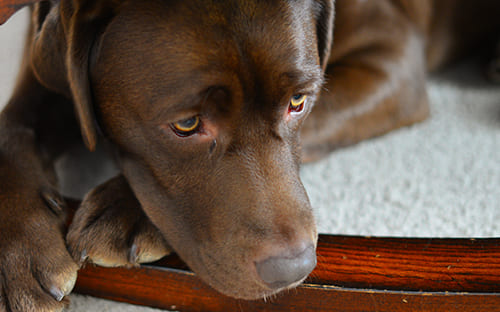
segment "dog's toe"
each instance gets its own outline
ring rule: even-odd
[[[110,180],[91,191],[84,199],[74,218],[67,235],[67,242],[74,259],[80,263],[87,261],[103,266],[111,267],[135,265],[139,263],[156,261],[171,252],[163,237],[143,212],[124,178],[120,176]]]
[[[29,207],[33,215],[22,218],[12,218],[7,222],[0,222],[0,251],[0,312],[47,312],[60,311],[69,303],[65,298],[72,290],[76,281],[78,267],[67,250],[62,231],[64,213],[57,214],[47,208],[45,203],[36,195],[31,195],[27,193],[18,201],[13,201],[11,197],[7,203],[18,209]]]
[[[129,254],[128,259],[130,263],[146,263],[158,260],[171,252],[170,248],[166,244],[158,230],[148,222],[147,224],[141,226],[139,230],[134,236],[132,245],[129,250]]]
[[[58,251],[66,251],[53,246],[53,254],[31,258],[20,255],[15,259],[11,258],[16,265],[16,270],[4,270],[0,276],[0,285],[4,284],[0,291],[0,311],[17,312],[29,312],[33,311],[42,312],[50,312],[61,311],[69,304],[65,298],[72,290],[76,282],[78,266],[67,253],[61,255]]]
[[[78,265],[73,261],[68,254],[64,260],[65,266],[52,265],[49,263],[36,266],[43,269],[43,271],[34,272],[34,275],[41,287],[53,297],[56,301],[60,301],[72,291],[77,279],[77,275]]]
[[[65,300],[63,294],[61,298],[55,299],[53,295],[46,291],[33,276],[16,276],[16,282],[11,289],[9,286],[7,299],[9,300],[5,304],[6,311],[17,312],[37,311],[38,312],[49,312],[62,311],[68,302]]]

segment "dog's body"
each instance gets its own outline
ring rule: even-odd
[[[36,3],[32,11],[32,24],[20,78],[13,96],[0,117],[0,311],[55,311],[63,306],[59,301],[72,289],[79,264],[88,259],[102,265],[129,265],[157,259],[174,249],[206,283],[227,295],[248,299],[259,298],[299,284],[315,266],[316,229],[308,199],[298,175],[299,159],[314,160],[335,148],[357,142],[425,119],[428,113],[425,85],[426,72],[499,35],[499,1],[438,0],[392,1],[337,1],[333,34],[334,10],[332,1],[150,1],[59,1]],[[122,173],[87,194],[67,234],[68,253],[64,238],[64,205],[58,194],[53,166],[55,160],[78,141],[81,132],[88,149],[95,149],[99,128],[110,145]]]

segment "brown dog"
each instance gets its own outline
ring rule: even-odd
[[[87,259],[104,266],[129,265],[160,258],[172,249],[207,283],[227,295],[248,299],[262,298],[299,284],[315,266],[316,231],[311,208],[298,174],[301,156],[306,160],[315,159],[337,147],[351,144],[424,119],[429,114],[425,92],[426,68],[434,68],[498,34],[500,2],[493,0],[338,1],[335,5],[335,44],[332,50],[334,3],[326,0],[292,1],[255,1],[75,0],[42,1],[32,7],[32,23],[22,71],[15,93],[0,116],[0,311],[58,311],[63,305],[62,298],[71,291],[79,265]],[[57,191],[53,162],[79,140],[80,132],[88,149],[93,150],[98,142],[98,128],[111,147],[122,174],[95,188],[86,196],[67,235],[68,253],[64,238],[64,205]],[[323,83],[326,70],[326,83],[317,101]]]

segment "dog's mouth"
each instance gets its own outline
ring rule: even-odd
[[[151,212],[150,218],[156,225],[170,246],[203,281],[222,294],[239,299],[254,300],[272,296],[284,290],[296,287],[310,274],[316,265],[316,252],[317,232],[309,204],[305,206],[297,203],[282,209],[259,208],[263,211],[249,213],[242,209],[236,214],[229,214],[227,206],[222,210],[227,212],[211,213],[207,219],[193,219],[184,215],[180,216],[164,209],[145,209]]]
[[[281,292],[297,287],[304,281],[314,268],[316,264],[315,250],[314,246],[310,246],[296,257],[289,257],[282,260],[288,264],[276,263],[275,259],[271,258],[264,261],[264,269],[258,262],[250,261],[239,262],[237,256],[233,257],[232,261],[221,260],[218,256],[210,253],[202,252],[197,252],[197,258],[190,265],[197,274],[208,284],[222,294],[239,299],[254,300],[269,298]]]
[[[296,286],[306,278],[316,265],[316,247],[317,233],[311,206],[294,166],[288,169],[281,163],[268,166],[265,171],[256,164],[244,166],[243,162],[248,160],[233,156],[211,171],[219,173],[202,175],[198,172],[192,172],[203,178],[203,183],[196,183],[180,188],[178,181],[173,183],[164,176],[154,174],[144,168],[143,164],[122,159],[122,164],[131,186],[145,213],[158,229],[172,248],[201,279],[216,290],[228,296],[249,300],[262,298]],[[185,175],[179,173],[176,177]]]

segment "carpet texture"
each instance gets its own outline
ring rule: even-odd
[[[301,174],[317,217],[320,232],[329,233],[364,235],[438,237],[500,237],[500,87],[490,84],[483,79],[475,63],[470,61],[429,79],[428,86],[432,116],[424,122],[354,146],[336,151],[321,161],[303,166]],[[0,27],[0,107],[8,100],[13,86],[21,54],[27,15],[25,11],[19,13],[7,24]],[[79,295],[71,295],[72,304],[67,312],[99,311],[108,312],[142,312],[158,310],[117,303]]]

